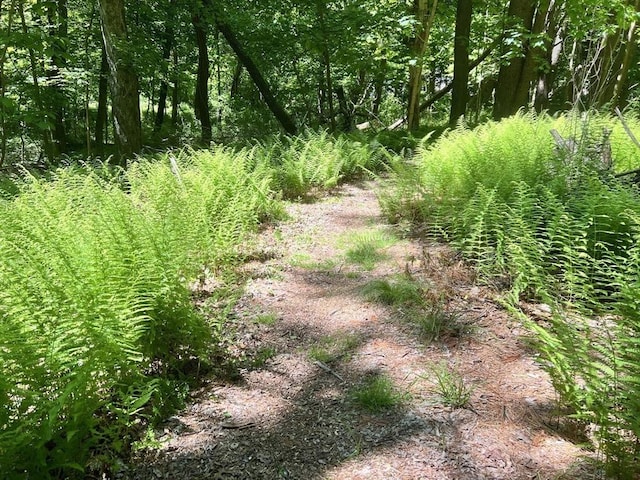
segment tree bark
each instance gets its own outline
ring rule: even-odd
[[[46,4],[47,18],[49,25],[49,36],[51,40],[51,55],[46,73],[47,83],[47,95],[46,100],[47,108],[53,116],[52,145],[55,157],[66,150],[66,135],[64,114],[66,101],[63,86],[62,70],[66,65],[65,55],[68,38],[68,13],[66,0],[58,0],[54,2]]]
[[[36,107],[46,116],[46,109],[43,101],[41,88],[39,80],[38,64],[35,53],[34,48],[28,48],[32,79],[34,91],[34,96]],[[43,150],[49,161],[53,163],[55,159],[55,151],[53,145],[51,130],[49,126],[45,126],[43,130]],[[18,14],[19,12],[21,22],[23,35],[27,36],[28,32],[24,11],[24,4],[20,0],[18,3]]]
[[[316,8],[320,30],[322,35],[321,57],[324,70],[325,84],[326,88],[324,97],[328,102],[330,127],[333,132],[336,128],[335,109],[333,99],[333,94],[334,92],[331,65],[331,61],[328,36],[326,32],[325,16],[326,4],[326,0],[316,0]]]
[[[201,140],[203,144],[208,145],[212,139],[212,131],[208,93],[209,67],[209,62],[206,32],[201,17],[195,14],[192,18],[192,22],[194,26],[196,42],[198,50],[198,64],[194,105],[196,118],[200,121],[201,127]]]
[[[109,78],[115,127],[115,138],[120,164],[126,167],[126,160],[139,153],[142,147],[142,140],[138,77],[134,68],[131,54],[127,50],[127,32],[125,18],[124,0],[99,0],[101,18],[102,22],[102,32],[110,74]]]
[[[554,0],[552,0],[549,10],[546,29],[547,37],[545,44],[545,59],[544,61],[548,68],[539,70],[534,95],[534,109],[539,113],[550,108],[550,98],[556,76],[558,64],[560,60],[564,38],[564,34],[562,30],[558,25],[558,3]]]
[[[173,67],[174,72],[172,95],[172,110],[171,123],[173,127],[177,126],[178,119],[179,113],[179,77],[177,72],[178,68],[178,53],[176,47],[173,50]]]
[[[379,112],[383,96],[384,86],[386,77],[387,61],[386,59],[382,59],[380,63],[379,69],[375,76],[375,83],[374,96],[372,108],[372,112],[376,117],[379,113]]]
[[[4,69],[8,47],[6,42],[4,46],[0,47],[0,130],[1,134],[0,145],[0,167],[4,165],[7,149],[8,134],[6,126],[6,118],[7,116],[5,100],[6,94],[6,87],[4,73]],[[6,38],[8,38],[13,29],[13,20],[15,8],[15,0],[10,0],[8,15],[6,26]],[[0,11],[2,6],[2,0],[0,0]]]
[[[265,102],[283,128],[288,134],[295,135],[298,130],[293,120],[282,106],[278,102],[272,92],[270,87],[266,81],[255,63],[242,46],[229,25],[217,19],[217,27],[225,38],[225,39],[240,61],[249,74],[262,96]]]
[[[95,129],[95,139],[96,147],[99,152],[103,151],[107,136],[106,134],[106,130],[108,123],[108,86],[109,68],[107,59],[106,50],[103,43],[102,48],[102,54],[98,90],[98,104]]]
[[[168,83],[168,64],[170,57],[172,47],[174,43],[174,35],[172,25],[172,16],[174,9],[175,0],[171,0],[169,6],[168,15],[169,19],[165,27],[163,47],[162,55],[163,61],[161,72],[161,80],[158,99],[158,105],[154,125],[154,131],[156,132],[160,131],[163,125],[166,111],[166,104],[169,86]]]
[[[423,58],[430,34],[430,30],[434,20],[438,0],[431,0],[431,5],[428,0],[414,0],[414,14],[419,24],[418,30],[415,37],[412,42],[411,49],[414,63],[409,66],[409,80],[408,89],[409,95],[407,120],[408,118],[408,130],[413,131],[419,128],[420,116],[420,95],[422,83],[422,78]]]
[[[493,113],[494,119],[498,120],[516,113],[519,108],[523,106],[521,101],[522,83],[529,74],[525,70],[525,63],[527,55],[527,44],[525,40],[521,45],[522,53],[513,58],[507,63],[500,67],[495,93],[495,101]],[[522,28],[528,32],[532,31],[537,2],[532,2],[528,0],[510,0],[508,11],[507,28],[512,27],[519,23]],[[503,54],[508,54],[508,51],[503,51]]]
[[[468,89],[469,71],[469,42],[472,13],[472,0],[458,0],[457,4],[454,52],[454,72],[449,126],[455,126],[459,118],[465,116],[469,93]]]
[[[624,53],[619,75],[615,86],[613,104],[622,110],[627,106],[629,90],[629,73],[631,66],[636,64],[637,48],[637,21],[633,20],[626,33]],[[635,0],[634,7],[636,12],[640,12],[640,0]]]

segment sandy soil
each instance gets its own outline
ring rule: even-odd
[[[416,240],[399,240],[383,250],[385,256],[370,272],[347,261],[345,255],[358,233],[392,232],[381,217],[373,183],[342,187],[336,195],[308,204],[290,204],[291,219],[262,232],[257,248],[266,260],[249,262],[244,268],[250,279],[231,323],[240,349],[265,361],[255,368],[242,370],[238,382],[210,381],[185,410],[170,418],[158,433],[163,447],[138,453],[121,476],[131,479],[460,479],[550,479],[595,478],[588,461],[592,454],[576,445],[581,437],[555,413],[555,396],[547,377],[522,338],[526,332],[497,305],[495,291],[474,282],[474,275],[448,246]],[[373,280],[394,278],[402,274],[425,285],[425,296],[451,314],[453,324],[431,342],[420,336],[408,312],[366,300],[362,288]],[[370,378],[382,375],[392,380],[400,399],[397,405],[376,414],[356,403],[353,393]],[[460,374],[472,397],[465,408],[446,407],[435,384],[435,364]]]

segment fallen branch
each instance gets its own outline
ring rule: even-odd
[[[639,149],[640,147],[640,143],[630,129],[623,116],[619,108],[615,107],[615,112],[619,118],[626,132],[633,142]]]
[[[318,366],[323,370],[339,379],[340,381],[345,382],[344,378],[343,378],[324,363],[319,361],[315,361],[314,364]]]

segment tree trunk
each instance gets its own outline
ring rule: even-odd
[[[407,117],[409,130],[413,131],[419,128],[420,116],[420,95],[422,83],[422,78],[423,58],[430,34],[430,30],[434,20],[438,0],[431,0],[431,6],[428,0],[414,0],[414,14],[419,24],[418,30],[415,37],[412,42],[411,49],[414,63],[409,66],[409,79],[408,90],[409,94],[408,107],[408,113]]]
[[[209,145],[212,139],[212,131],[208,93],[209,67],[209,62],[206,33],[203,23],[199,15],[193,15],[192,20],[195,31],[196,42],[198,50],[198,64],[194,105],[196,118],[201,122],[201,140],[204,145]]]
[[[614,105],[622,109],[626,108],[628,102],[629,86],[629,73],[631,66],[637,64],[637,21],[633,20],[626,34],[624,53],[619,75],[615,87],[614,97],[613,101]],[[640,12],[640,0],[635,0],[634,7],[636,12]]]
[[[454,71],[452,95],[449,125],[454,127],[460,117],[464,117],[469,96],[468,88],[469,72],[469,42],[472,13],[472,0],[458,0],[457,4],[455,36],[454,51]]]
[[[140,152],[142,145],[142,141],[138,78],[133,65],[133,61],[127,45],[127,34],[125,18],[124,0],[99,0],[101,18],[102,22],[102,32],[110,73],[109,78],[115,127],[115,137],[120,163],[125,167],[127,159]]]
[[[225,23],[217,19],[217,26],[220,31],[240,61],[251,77],[256,86],[260,92],[266,104],[284,129],[288,134],[295,135],[297,131],[297,127],[290,116],[278,102],[272,92],[270,87],[262,75],[257,66],[241,45],[231,28]]]
[[[56,156],[65,151],[67,142],[66,137],[64,113],[66,101],[63,86],[62,70],[66,65],[65,55],[66,51],[66,43],[68,35],[68,13],[66,0],[57,0],[46,5],[49,35],[51,42],[51,55],[46,73],[47,85],[46,107],[51,113],[53,117],[52,143],[53,151]]]
[[[325,85],[326,87],[324,97],[328,102],[330,126],[333,132],[336,128],[335,109],[333,101],[333,83],[331,67],[331,61],[328,36],[326,32],[325,16],[326,4],[326,0],[316,0],[316,8],[320,30],[322,37],[322,44],[321,48],[322,58],[322,62],[324,69]]]
[[[378,116],[383,96],[385,80],[386,80],[387,59],[382,59],[380,64],[379,69],[375,77],[375,83],[374,96],[372,108],[372,112],[374,116]]]
[[[95,141],[98,152],[102,153],[107,137],[106,132],[106,128],[108,124],[108,108],[107,104],[108,100],[108,86],[109,68],[107,58],[106,50],[103,43],[102,48],[102,54],[98,90],[98,104],[95,129]]]
[[[34,97],[37,109],[45,115],[46,115],[46,111],[42,96],[41,87],[39,81],[38,63],[33,48],[28,48],[32,79],[34,91]],[[53,145],[51,130],[49,126],[45,126],[43,133],[43,151],[50,162],[55,161],[55,151]],[[19,12],[22,28],[22,32],[25,37],[28,35],[28,31],[24,11],[24,4],[20,0],[18,3],[18,14]]]
[[[163,47],[162,55],[163,61],[161,72],[161,81],[160,85],[157,110],[154,125],[154,131],[156,132],[160,131],[163,125],[166,111],[166,103],[169,85],[168,84],[168,65],[171,55],[171,51],[174,41],[174,36],[171,19],[174,9],[175,0],[171,0],[168,11],[169,15],[169,20],[165,27]]]
[[[556,1],[552,0],[549,10],[547,25],[546,29],[547,35],[545,42],[545,59],[544,61],[548,68],[539,70],[534,95],[534,109],[539,113],[550,108],[550,98],[554,83],[558,66],[561,56],[564,39],[564,34],[561,28],[558,27],[558,5]]]
[[[516,113],[519,108],[523,106],[518,99],[518,93],[522,89],[521,84],[524,80],[523,76],[525,65],[527,45],[525,40],[521,46],[523,53],[519,55],[500,67],[495,93],[495,101],[493,113],[494,119],[498,120]],[[530,32],[532,31],[534,16],[536,9],[536,2],[532,2],[528,0],[511,0],[509,4],[508,13],[507,28],[510,28],[519,23],[524,30]],[[505,49],[502,54],[509,54]]]
[[[4,67],[6,59],[6,54],[9,46],[6,44],[0,48],[0,130],[1,134],[0,143],[0,166],[4,165],[7,149],[8,134],[6,126],[6,119],[7,115],[5,99],[6,95],[6,81],[4,75]],[[10,0],[8,15],[6,26],[6,37],[7,39],[12,31],[15,6],[15,0]],[[0,0],[0,12],[2,7],[2,0]]]
[[[242,62],[238,61],[234,70],[234,74],[233,74],[230,92],[231,99],[232,98],[236,97],[239,91],[241,83],[243,68]]]
[[[174,72],[172,96],[172,111],[171,122],[173,127],[177,126],[178,119],[179,113],[179,77],[177,72],[178,68],[178,55],[177,50],[178,49],[174,48],[173,53],[173,68]]]

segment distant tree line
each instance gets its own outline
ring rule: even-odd
[[[426,109],[448,118],[452,126],[463,116],[470,122],[504,118],[523,108],[560,111],[577,106],[584,109],[626,107],[638,99],[637,23],[640,0],[614,0],[606,4],[593,0],[263,0],[259,2],[218,0],[93,0],[0,0],[0,166],[38,156],[55,163],[65,154],[110,156],[122,163],[148,145],[164,145],[197,136],[202,143],[239,134],[255,135],[280,129],[291,135],[306,126],[346,131],[366,122],[379,128],[392,125],[418,130]]]

